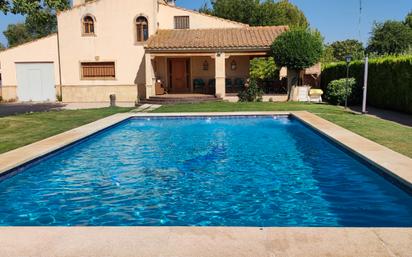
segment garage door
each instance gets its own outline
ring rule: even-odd
[[[53,63],[16,63],[17,84],[17,91],[18,97],[20,101],[55,101],[56,99],[54,71],[54,67]]]

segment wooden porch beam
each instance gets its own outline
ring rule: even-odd
[[[239,53],[226,53],[226,56],[254,56],[269,56],[269,53],[265,52],[244,52],[246,53],[241,52]]]
[[[171,58],[176,57],[209,57],[213,58],[215,54],[216,53],[152,53],[151,56],[154,60],[155,57],[167,57]]]
[[[171,58],[176,57],[209,57],[213,59],[215,58],[216,54],[217,53],[151,53],[151,58],[153,59],[157,57],[167,57]],[[223,52],[225,53],[225,57],[228,58],[232,56],[258,56],[260,57],[269,56],[269,52]]]

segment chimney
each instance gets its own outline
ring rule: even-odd
[[[166,0],[167,4],[171,6],[175,6],[176,4],[175,5],[175,0]]]

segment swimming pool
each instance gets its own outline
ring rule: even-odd
[[[0,181],[0,225],[5,226],[187,226],[288,226],[403,227],[412,226],[412,196],[384,178],[373,168],[315,132],[296,119],[285,116],[261,116],[257,117],[228,117],[138,118],[130,119],[59,152],[24,167],[14,176]]]

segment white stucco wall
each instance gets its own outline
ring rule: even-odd
[[[162,29],[174,27],[174,16],[189,15],[191,28],[241,27],[241,24],[200,14],[190,11],[157,3],[157,0],[122,0],[121,4],[116,0],[102,0],[82,5],[58,15],[63,85],[131,85],[137,82],[144,83],[144,72],[137,73],[141,66],[144,54],[144,45],[136,42],[136,27],[134,21],[137,16],[142,15],[148,18],[150,35],[154,34],[158,27]],[[116,65],[116,80],[81,80],[80,65],[81,61],[114,61]],[[82,18],[88,14],[93,15],[95,19],[95,36],[82,36]]]
[[[157,2],[152,0],[122,0],[121,4],[116,0],[102,0],[79,6],[58,15],[58,25],[60,40],[60,44],[62,68],[62,80],[63,85],[130,85],[135,84],[140,65],[144,56],[144,44],[136,42],[136,32],[135,19],[139,16],[143,16],[147,17],[149,24],[149,34],[151,35],[155,33],[157,26]],[[81,80],[80,63],[88,61],[114,61],[116,65],[116,80]],[[95,19],[95,36],[82,36],[82,18],[86,15],[92,15]],[[144,78],[140,80],[144,82]]]
[[[73,0],[72,3],[73,1],[73,6],[76,6],[84,3],[86,1],[84,0]]]
[[[146,84],[145,76],[144,43],[137,43],[135,19],[139,16],[145,16],[149,23],[149,34],[154,35],[158,29],[174,29],[174,16],[190,16],[190,25],[192,29],[241,27],[246,25],[202,14],[176,7],[159,4],[157,0],[98,0],[85,4],[83,0],[75,0],[73,8],[58,14],[58,24],[62,80],[63,100],[84,102],[85,101],[107,101],[109,94],[115,93],[121,95],[123,101],[131,101],[136,98],[135,84]],[[57,41],[57,34],[52,36],[29,43],[0,53],[0,57],[3,85],[17,86],[15,66],[15,62],[53,62],[55,66],[56,86],[60,80],[59,75]],[[97,61],[115,61],[116,79],[104,80],[99,79],[93,80],[81,78],[80,62],[93,62]],[[95,36],[82,36],[82,20],[85,15],[92,15],[95,19]],[[124,88],[128,88],[128,93],[123,94]]]
[[[230,28],[243,27],[248,25],[246,25],[219,18],[203,14],[198,13],[194,11],[186,10],[182,8],[178,7],[169,6],[164,4],[159,4],[159,29],[174,29],[174,16],[189,16],[190,24],[190,29],[220,28]]]
[[[58,56],[57,45],[57,35],[53,33],[53,35],[31,42],[12,48],[0,52],[0,64],[1,66],[0,71],[2,75],[2,86],[17,86],[16,69],[16,63],[25,62],[53,62],[54,64],[56,85],[59,84]]]
[[[226,78],[231,79],[232,79],[234,83],[234,79],[239,78],[246,80],[249,76],[250,66],[250,61],[248,56],[230,56],[226,61]],[[236,69],[234,70],[233,71],[231,65],[234,60],[236,64]]]

